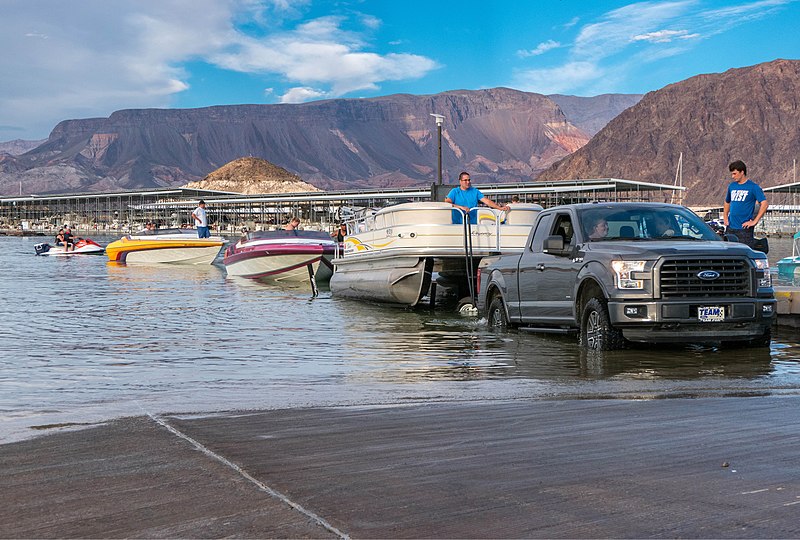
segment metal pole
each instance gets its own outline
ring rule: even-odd
[[[433,113],[429,114],[434,117],[437,125],[438,137],[438,185],[442,185],[443,176],[442,153],[442,129],[444,117],[445,116]]]
[[[441,185],[443,180],[442,175],[442,127],[441,123],[437,123],[438,133],[438,184]]]

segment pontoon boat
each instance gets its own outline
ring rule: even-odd
[[[374,214],[348,223],[348,234],[345,238],[343,256],[333,260],[335,270],[330,284],[332,293],[341,296],[412,306],[418,305],[428,293],[435,302],[436,291],[430,287],[432,283],[452,290],[463,303],[470,303],[475,293],[474,275],[481,257],[522,250],[534,220],[543,207],[533,204],[513,204],[507,213],[483,207],[472,209],[468,220],[453,214],[462,212],[445,202],[419,202],[401,204],[382,209]]]

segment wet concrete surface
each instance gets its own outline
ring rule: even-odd
[[[380,538],[420,537],[657,538],[787,538],[800,536],[800,396],[635,400],[526,400],[397,406],[297,409],[234,414],[129,418],[96,427],[0,446],[0,537],[313,537],[342,536]]]

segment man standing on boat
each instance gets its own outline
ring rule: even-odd
[[[206,205],[204,201],[200,200],[197,208],[193,211],[191,215],[197,230],[198,238],[209,238],[210,234],[208,224],[206,209]]]
[[[479,202],[481,202],[494,209],[506,211],[510,210],[509,205],[501,206],[487,197],[479,190],[471,185],[471,181],[470,174],[466,172],[461,172],[459,176],[459,187],[452,189],[445,198],[445,202],[449,202],[456,208],[458,208],[467,213],[473,208],[477,207]],[[462,223],[461,213],[453,211],[453,223]],[[470,219],[471,223],[476,223],[476,219],[473,215]]]
[[[738,160],[729,164],[729,170],[734,181],[729,184],[726,195],[723,211],[723,219],[728,233],[733,234],[738,238],[739,242],[746,244],[752,248],[754,244],[754,228],[764,215],[768,206],[765,195],[759,185],[748,179],[746,166],[742,161]],[[756,214],[755,207],[757,202],[759,207]]]

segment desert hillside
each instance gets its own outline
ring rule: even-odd
[[[246,194],[289,193],[321,191],[319,189],[305,182],[298,176],[265,160],[251,157],[237,159],[212,172],[200,181],[191,182],[182,187],[190,188],[228,191]]]

